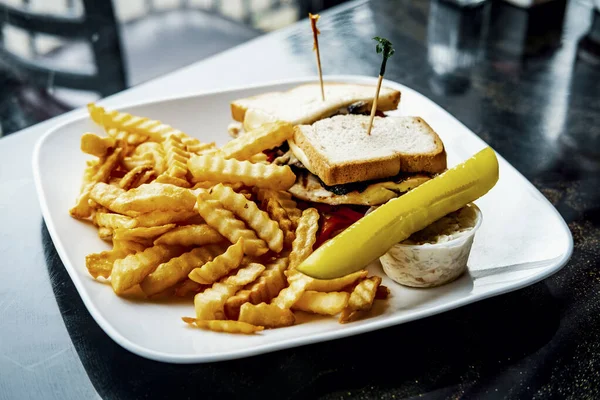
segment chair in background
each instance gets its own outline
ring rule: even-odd
[[[309,11],[314,13],[343,1],[287,0],[243,0],[236,2],[221,0],[111,0],[0,0],[5,2],[10,1],[13,5],[0,4],[0,121],[0,132],[10,133],[102,97],[112,94],[218,53],[306,16]],[[3,27],[18,27],[28,35],[29,58],[11,52],[7,37],[2,38]],[[41,50],[36,45],[39,37],[44,35],[60,37],[59,43]],[[36,12],[34,5],[41,2],[45,7],[54,3],[61,12],[54,15]]]
[[[68,39],[78,39],[89,43],[93,52],[96,67],[94,73],[82,73],[63,70],[46,66],[34,58],[29,60],[10,52],[6,46],[0,29],[0,65],[12,72],[18,77],[22,76],[30,82],[42,87],[47,86],[49,82],[56,86],[95,91],[104,96],[111,94],[125,87],[125,76],[120,62],[121,58],[121,51],[115,15],[111,1],[82,0],[85,12],[81,17],[57,16],[32,13],[25,8],[19,9],[6,5],[0,4],[0,28],[7,24],[24,30],[33,34],[46,34]],[[25,7],[30,1],[23,1]]]
[[[21,9],[0,3],[0,79],[3,89],[0,93],[0,123],[5,134],[67,111],[72,108],[53,96],[51,92],[54,87],[62,87],[96,92],[100,96],[106,96],[124,89],[126,80],[122,66],[121,51],[116,20],[111,2],[88,0],[82,0],[86,12],[80,16],[59,16],[35,13],[28,10],[29,1],[24,1]],[[33,37],[37,34],[47,34],[69,40],[77,40],[87,42],[92,50],[95,61],[95,67],[91,73],[85,73],[57,68],[44,63],[36,53]],[[6,25],[22,29],[30,34],[30,57],[26,58],[11,51],[5,40],[3,29]]]

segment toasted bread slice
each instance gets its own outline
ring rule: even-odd
[[[394,176],[401,172],[410,173],[438,173],[446,170],[446,153],[441,139],[425,121],[418,117],[375,117],[371,134],[367,135],[369,116],[355,115],[340,115],[318,121],[311,125],[299,125],[294,127],[294,137],[288,142],[293,153],[309,171],[316,175],[328,186],[378,179]]]
[[[318,83],[301,85],[285,92],[271,92],[247,98],[235,100],[231,104],[231,110],[233,119],[240,122],[244,122],[244,118],[248,109],[256,110],[265,118],[273,118],[289,122],[293,124],[310,124],[320,119],[326,118],[339,113],[369,112],[374,98],[376,87],[372,85],[366,85],[326,82],[325,87],[325,101],[321,100],[320,86]],[[400,99],[400,92],[386,87],[382,87],[378,99],[378,110],[387,111],[397,109]]]

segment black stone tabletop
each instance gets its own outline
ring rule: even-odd
[[[319,26],[332,39],[320,41],[322,61],[329,74],[376,74],[379,57],[373,50],[372,36],[383,36],[394,42],[396,53],[387,66],[386,78],[411,86],[444,108],[499,152],[549,199],[566,221],[574,239],[574,253],[564,269],[537,284],[424,319],[352,337],[231,361],[194,365],[176,365],[150,361],[124,350],[105,334],[88,313],[55,250],[33,197],[19,197],[19,193],[34,193],[29,171],[16,180],[10,172],[17,159],[30,158],[35,134],[16,133],[0,141],[0,248],[6,257],[1,270],[7,276],[0,281],[0,399],[100,397],[110,399],[156,398],[393,399],[408,398],[523,399],[600,399],[600,105],[600,68],[594,31],[599,25],[588,2],[552,0],[528,10],[498,1],[462,8],[445,1],[380,0],[354,3],[325,12]],[[310,75],[315,73],[313,49],[304,45],[311,34],[306,20],[230,51],[229,55],[259,53],[262,45],[276,43],[286,51],[276,54],[292,68],[305,65]],[[43,314],[53,322],[52,329],[35,333],[30,316]],[[28,278],[50,283],[38,292],[26,289]],[[282,65],[265,63],[261,73],[266,78]],[[47,348],[59,342],[65,353],[56,355]],[[50,355],[39,362],[34,355],[41,349]],[[15,235],[27,232],[28,239],[14,240]]]

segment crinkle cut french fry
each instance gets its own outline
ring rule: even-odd
[[[84,169],[84,173],[82,178],[82,182],[80,186],[80,194],[87,188],[91,188],[95,184],[94,177],[98,171],[101,164],[100,163],[101,160],[88,160],[86,163],[86,168]]]
[[[250,291],[247,289],[243,289],[234,295],[228,298],[225,304],[224,309],[225,316],[229,319],[236,320],[239,318],[240,310],[241,306],[246,303],[254,304],[249,301]]]
[[[318,230],[319,212],[314,208],[308,208],[302,212],[302,216],[299,219],[295,234],[295,238],[292,244],[292,250],[289,257],[290,259],[289,269],[294,269],[311,254],[313,250],[313,246],[316,241],[316,235]]]
[[[236,320],[239,318],[240,310],[241,306],[246,303],[254,304],[249,301],[250,294],[250,290],[246,289],[242,289],[232,296],[227,299],[224,306],[224,311],[226,318]]]
[[[378,287],[381,283],[381,278],[378,276],[372,276],[360,282],[353,291],[351,297],[349,301],[349,307],[356,309],[365,310],[370,309]]]
[[[195,210],[195,215],[180,222],[179,221],[179,225],[183,226],[192,225],[196,225],[207,224],[198,212],[197,214],[197,210]]]
[[[110,276],[114,262],[118,259],[123,258],[129,253],[122,254],[121,252],[117,252],[113,250],[109,250],[98,253],[94,253],[86,255],[86,267],[91,276],[94,278],[100,277],[107,278]]]
[[[261,204],[261,208],[267,212],[273,220],[277,221],[284,234],[284,243],[286,248],[290,248],[295,236],[295,231],[301,212],[298,208],[290,193],[283,191],[279,191],[266,189],[254,188],[253,190]]]
[[[204,190],[202,189],[210,189],[218,184],[219,182],[202,181],[196,182],[192,180],[194,184],[192,190],[196,192],[196,196]],[[242,182],[237,182],[235,183],[221,183],[225,186],[232,188],[236,192],[242,191],[245,186]]]
[[[93,220],[96,225],[100,227],[105,227],[113,229],[121,228],[126,229],[130,229],[135,228],[138,224],[136,220],[130,217],[118,214],[102,212],[96,212],[93,217]]]
[[[144,142],[144,143],[137,145],[132,155],[133,156],[145,159],[151,160],[155,158],[163,159],[165,156],[162,144],[155,142]]]
[[[144,250],[145,246],[139,242],[124,240],[113,240],[113,250],[122,251],[126,252],[130,254],[136,253]]]
[[[258,206],[253,202],[248,200],[244,195],[236,193],[232,188],[219,184],[210,189],[211,196],[216,199],[227,209],[246,222],[248,226],[256,232],[259,238],[263,239],[272,251],[279,253],[283,247],[283,233],[276,222],[270,219],[266,212],[259,210]]]
[[[132,169],[123,177],[119,183],[119,186],[125,190],[129,190],[129,189],[137,187],[140,185],[139,181],[145,176],[147,172],[153,171],[152,166],[148,165],[140,165],[142,166],[137,166]]]
[[[222,185],[230,188],[236,192],[242,191],[244,187],[247,187],[241,182],[236,182],[234,183],[221,183]]]
[[[99,227],[98,232],[98,234],[99,238],[105,241],[112,242],[114,232],[111,228],[103,227]]]
[[[373,276],[361,281],[354,289],[351,294],[347,305],[341,313],[339,320],[340,323],[344,323],[351,322],[359,318],[363,312],[371,309],[377,292],[377,289],[381,283],[381,278],[378,276]]]
[[[299,310],[324,315],[335,315],[341,312],[347,304],[350,294],[346,292],[327,292],[305,291],[297,302],[292,307],[293,310]]]
[[[247,229],[244,223],[236,218],[232,212],[225,209],[221,203],[213,199],[209,193],[202,190],[198,196],[197,208],[199,213],[208,225],[212,227],[231,242],[236,243],[240,238],[244,238],[244,252],[249,255],[258,256],[267,252],[268,248],[265,242],[257,237],[254,231]]]
[[[261,302],[269,302],[279,294],[287,285],[287,281],[284,272],[288,268],[289,259],[286,257],[282,257],[266,265],[266,270],[259,278],[257,282],[250,287],[250,292],[249,301],[254,304],[257,304]]]
[[[143,245],[133,242],[123,242],[116,240],[113,249],[99,253],[90,254],[86,256],[86,267],[91,276],[95,278],[99,277],[108,278],[112,271],[113,265],[116,260],[121,259],[130,254],[145,250],[144,249]]]
[[[228,286],[235,287],[236,290],[255,281],[261,274],[265,270],[265,266],[259,263],[253,262],[248,262],[238,269],[236,273],[222,278],[220,282]]]
[[[230,141],[221,148],[221,154],[226,158],[234,158],[240,160],[247,160],[252,156],[265,150],[278,146],[288,139],[292,137],[294,132],[291,124],[281,121],[275,121],[277,122],[267,123],[236,138]]]
[[[89,113],[92,120],[106,129],[117,129],[148,136],[154,141],[161,142],[163,138],[172,135],[178,135],[182,132],[157,120],[151,120],[147,118],[135,116],[124,112],[120,112],[115,110],[109,111],[102,107],[91,103],[87,105]]]
[[[167,224],[167,225],[151,227],[138,227],[129,229],[119,228],[115,229],[113,235],[114,239],[123,240],[129,240],[136,241],[148,239],[154,239],[169,231],[175,227],[175,224]]]
[[[234,159],[225,159],[221,156],[217,155],[192,156],[188,162],[188,167],[196,181],[216,181],[225,183],[228,182],[232,183],[241,182],[246,185],[285,190],[291,187],[295,182],[296,178],[289,166],[278,166],[260,163],[254,164],[248,161],[241,161]]]
[[[199,320],[225,319],[224,306],[228,298],[235,294],[240,288],[256,279],[265,269],[263,265],[256,263],[249,263],[246,267],[242,268],[234,275],[223,279],[219,282],[213,284],[212,287],[198,294],[194,298],[194,302],[196,313],[196,318]]]
[[[271,219],[277,222],[279,226],[283,233],[284,240],[284,244],[286,248],[290,248],[295,238],[295,231],[294,224],[287,214],[284,208],[274,199],[267,199],[263,204],[263,208],[267,212]]]
[[[284,273],[288,264],[288,259],[284,257],[276,260],[271,263],[266,265],[266,269],[259,277],[256,282],[239,291],[233,296],[227,299],[225,306],[225,312],[228,318],[236,320],[239,316],[240,308],[244,303],[248,302],[252,304],[258,304],[262,302],[269,303],[283,289],[287,286],[287,281]]]
[[[122,161],[122,164],[126,170],[130,171],[136,168],[137,167],[141,167],[148,166],[152,168],[152,161],[147,159],[140,158],[134,157],[124,157]]]
[[[221,320],[198,320],[188,317],[183,317],[182,320],[187,323],[195,326],[199,328],[219,332],[238,334],[252,334],[264,330],[264,327],[254,325],[239,321]]]
[[[190,156],[180,138],[174,135],[167,136],[162,143],[164,151],[167,157],[167,169],[166,174],[172,177],[182,179],[186,177],[188,171],[187,162]]]
[[[272,304],[261,303],[256,305],[248,303],[241,305],[239,321],[248,323],[259,326],[263,326],[266,328],[275,328],[279,327],[290,326],[295,323],[295,317],[292,311],[288,309],[281,308],[276,305]]]
[[[198,215],[196,211],[192,210],[156,210],[146,213],[139,214],[135,216],[138,226],[150,227],[155,226],[160,226],[173,223],[181,223],[190,219]]]
[[[223,249],[217,246],[207,246],[193,249],[177,257],[175,257],[161,264],[141,282],[141,287],[145,294],[150,296],[166,290],[180,281],[185,279],[192,270],[201,266],[209,262],[222,253]]]
[[[254,188],[253,190],[256,194],[260,203],[264,202],[269,199],[275,199],[279,204],[285,211],[287,215],[291,220],[295,229],[297,222],[301,215],[302,211],[297,207],[297,203],[293,200],[292,196],[289,192],[285,191],[281,191],[268,189],[258,188]]]
[[[189,188],[192,186],[191,185],[186,179],[180,178],[175,177],[168,175],[168,172],[166,172],[157,177],[156,181],[154,182],[168,184],[184,188]]]
[[[288,287],[284,288],[278,295],[278,296],[273,299],[271,303],[281,308],[290,309],[299,299],[305,291],[312,278],[306,276],[302,276],[290,282]]]
[[[237,243],[230,246],[226,251],[209,262],[192,270],[188,275],[189,278],[196,282],[203,284],[210,284],[215,282],[222,277],[226,275],[241,264],[244,254],[244,239],[239,239]]]
[[[193,210],[196,202],[196,198],[190,190],[181,188],[173,185],[157,183],[154,182],[128,191],[122,194],[114,200],[109,208],[123,214],[136,216],[140,214],[160,210]]]
[[[111,137],[101,137],[93,133],[85,133],[81,138],[81,148],[82,152],[98,157],[105,157],[116,145],[116,140]]]
[[[188,247],[193,246],[200,246],[219,243],[227,240],[213,228],[206,224],[200,224],[198,225],[192,225],[180,226],[162,235],[155,240],[153,244],[174,245],[179,245]]]
[[[121,195],[126,191],[116,186],[106,184],[101,182],[94,185],[89,194],[90,199],[102,206],[112,211],[116,211],[112,206],[113,202]]]
[[[90,217],[92,209],[89,205],[88,200],[90,196],[90,192],[96,183],[106,182],[114,168],[118,165],[122,149],[116,147],[109,156],[99,162],[95,173],[86,187],[83,188],[76,202],[76,205],[70,209],[71,216],[81,219]]]
[[[369,271],[361,270],[342,277],[328,280],[312,279],[306,288],[307,291],[328,292],[336,292],[344,290],[348,286],[367,277]],[[290,271],[290,275],[287,280],[293,280],[304,275],[293,271]]]
[[[193,281],[188,278],[175,285],[174,294],[179,297],[186,297],[192,294],[196,294],[201,292],[209,287],[208,285],[202,285],[197,283]]]
[[[129,255],[123,259],[115,261],[111,276],[111,284],[115,293],[121,294],[141,282],[146,276],[152,272],[162,263],[172,258],[177,256],[182,252],[182,248],[165,246],[158,245],[148,248],[141,252]]]
[[[251,162],[254,163],[263,163],[267,164],[269,163],[267,154],[266,154],[262,152],[260,153],[255,154],[247,159]]]
[[[113,176],[112,176],[108,179],[107,183],[112,186],[119,187],[119,184],[121,180],[121,178]],[[89,204],[93,207],[95,207],[93,203],[91,203]]]
[[[252,191],[245,188],[241,188],[237,190],[233,188],[232,188],[233,190],[242,195],[248,200],[253,201],[254,199],[254,197]]]
[[[196,191],[204,189],[209,189],[216,185],[217,183],[218,182],[206,181],[201,181],[197,182],[194,182],[194,183],[191,189],[192,191]],[[196,195],[198,194],[197,192]]]
[[[136,147],[131,157],[131,160],[135,160],[144,164],[148,163],[148,164],[152,165],[154,171],[156,175],[160,175],[166,171],[166,158],[161,144],[154,142],[145,142]],[[130,167],[127,168],[131,169]]]
[[[154,170],[150,170],[145,172],[142,176],[140,176],[132,188],[134,188],[138,187],[143,184],[150,183],[155,176],[155,174]]]
[[[198,138],[194,138],[187,136],[183,136],[185,137],[181,137],[181,142],[185,145],[186,149],[189,153],[197,155],[217,150],[217,148],[214,142],[208,143],[204,143],[197,139]]]
[[[136,146],[142,144],[148,140],[148,136],[146,135],[135,133],[117,129],[105,129],[108,135],[113,138],[122,146]]]

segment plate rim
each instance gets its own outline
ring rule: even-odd
[[[391,315],[386,319],[373,321],[359,325],[349,326],[345,329],[319,333],[317,337],[299,337],[275,343],[267,343],[247,349],[240,349],[208,355],[196,354],[176,355],[150,349],[137,344],[120,334],[102,314],[88,294],[82,281],[67,255],[61,239],[56,230],[47,202],[41,179],[40,158],[45,142],[59,130],[77,121],[86,119],[86,115],[81,114],[72,117],[50,128],[36,141],[32,158],[33,176],[43,218],[53,243],[62,262],[87,310],[106,334],[120,346],[137,355],[155,361],[177,364],[200,364],[225,361],[255,356],[261,354],[323,342],[366,333],[406,323],[451,310],[489,298],[521,289],[541,281],[554,274],[564,267],[573,253],[573,239],[572,234],[565,220],[545,196],[519,171],[494,150],[496,154],[522,178],[531,189],[540,194],[539,198],[547,204],[561,223],[563,229],[567,234],[567,251],[560,256],[555,258],[556,262],[540,273],[519,281],[518,283],[500,287],[476,296],[467,296],[430,308],[417,311],[410,315],[402,317]],[[138,102],[127,102],[113,108],[124,109],[172,101],[279,85],[299,84],[319,81],[315,76],[274,80],[245,85],[197,92],[192,94],[166,96]],[[474,135],[482,144],[489,145],[453,115],[426,96],[408,86],[395,81],[384,79],[384,83],[406,88],[420,95],[429,102],[431,106],[436,107]],[[338,81],[352,83],[377,83],[377,78],[361,75],[324,75],[324,81]],[[96,104],[103,104],[102,100]]]

